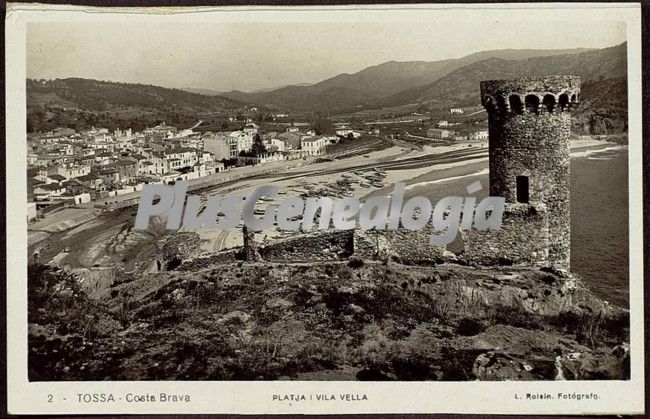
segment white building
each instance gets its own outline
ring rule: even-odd
[[[435,128],[431,128],[427,130],[427,137],[437,139],[445,139],[450,137],[451,133],[451,131],[442,129]]]
[[[464,112],[462,108],[451,108],[450,111],[451,114],[457,114],[461,115],[465,113]]]
[[[212,153],[215,157],[216,160],[231,158],[238,158],[240,151],[249,151],[252,149],[254,132],[250,130],[248,131],[229,131],[212,133],[203,137],[203,150]]]
[[[270,150],[274,150],[279,152],[283,152],[287,150],[287,147],[285,142],[279,139],[275,138],[269,138],[264,141],[264,144],[266,148]]]
[[[115,139],[119,141],[125,141],[129,140],[132,136],[132,130],[133,129],[129,128],[123,131],[117,128],[114,132]]]
[[[57,174],[66,178],[67,179],[79,177],[89,174],[91,169],[90,165],[81,165],[67,164],[65,165],[59,165],[49,168],[48,169],[48,174]]]
[[[36,219],[37,217],[37,212],[36,203],[34,202],[28,202],[27,205],[27,213],[26,211],[27,216],[27,220],[28,222]]]
[[[489,136],[488,130],[479,130],[469,134],[469,139],[472,140],[487,140]]]
[[[331,144],[331,138],[324,136],[317,136],[311,137],[303,138],[301,142],[301,148],[305,154],[310,155],[317,155],[322,154],[326,146]]]
[[[252,149],[253,141],[253,135],[251,132],[239,131],[234,131],[230,133],[231,151],[231,157],[237,157],[241,151],[249,151]],[[231,146],[234,142],[235,147]],[[233,156],[233,147],[235,151]]]
[[[160,175],[164,174],[169,172],[169,165],[163,153],[152,153],[148,158],[148,160],[142,162],[142,169],[144,173]]]
[[[203,150],[213,155],[215,160],[219,160],[232,158],[231,151],[231,139],[228,133],[218,132],[216,133],[211,133],[203,137]],[[237,149],[235,141],[235,149]]]
[[[52,183],[50,184],[42,184],[34,187],[33,194],[36,201],[50,200],[51,198],[63,195],[66,191],[66,187],[56,183]]]
[[[192,166],[199,161],[197,154],[197,150],[190,148],[178,148],[176,149],[171,149],[163,151],[165,158],[170,164],[170,169],[178,169],[184,167]]]

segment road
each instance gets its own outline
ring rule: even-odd
[[[189,128],[190,130],[194,130],[193,129],[198,127],[199,126],[204,122],[203,120],[199,120],[195,125]]]

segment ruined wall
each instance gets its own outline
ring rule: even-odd
[[[264,261],[279,262],[285,261],[300,262],[305,262],[335,260],[346,258],[353,254],[353,230],[346,230],[344,231],[331,231],[312,233],[290,238],[277,242],[265,245],[259,244],[258,249],[259,253]]]
[[[467,230],[460,233],[464,244],[464,250],[460,256],[460,260],[471,264],[484,265],[503,265],[520,264],[544,266],[548,261],[549,245],[550,241],[549,232],[549,212],[544,204],[538,203],[536,204],[507,204],[504,213],[502,226],[500,230],[492,231]]]
[[[350,229],[346,231],[331,231],[311,233],[281,240],[267,244],[258,243],[256,247],[257,255],[265,262],[307,262],[328,261],[344,259],[352,255],[353,251],[353,233]],[[244,246],[236,249],[218,252],[214,254],[188,258],[176,270],[191,271],[207,268],[214,265],[234,263],[247,260]]]
[[[172,270],[179,266],[183,261],[191,258],[201,253],[200,244],[200,239],[197,233],[193,232],[175,232],[177,233],[167,235],[160,239],[158,243],[158,251],[157,257],[160,263],[161,270]]]
[[[235,263],[243,260],[242,248],[241,248],[218,252],[211,255],[195,257],[183,261],[181,265],[176,268],[176,270],[183,271],[195,271],[211,267],[215,265]]]
[[[401,229],[394,231],[355,231],[354,240],[354,254],[362,258],[383,260],[387,257],[399,261],[404,264],[417,265],[431,265],[442,262],[445,248],[440,246],[434,246],[429,244],[430,236],[433,230],[428,223],[425,228],[415,231]]]
[[[429,245],[429,238],[432,228],[428,227],[418,231],[401,230],[395,231],[370,231],[364,232],[356,230],[314,232],[280,240],[266,244],[257,243],[257,252],[263,262],[311,262],[341,260],[354,255],[367,259],[383,260],[389,258],[408,264],[431,265],[442,262],[445,250],[443,247]],[[187,257],[175,270],[187,271],[203,269],[215,265],[233,263],[246,260],[245,247],[219,252],[211,255]]]
[[[429,245],[429,237],[432,231],[432,227],[428,226],[422,230],[412,231],[402,229],[395,231],[370,231],[364,232],[357,230],[333,231],[319,232],[306,234],[265,245],[259,244],[257,249],[263,260],[271,262],[301,262],[338,260],[347,258],[353,255],[368,259],[376,259],[381,260],[387,256],[398,260],[405,264],[434,264],[442,261],[444,247]]]
[[[570,162],[569,141],[571,121],[569,110],[577,104],[580,87],[580,79],[572,76],[555,76],[553,77],[487,81],[481,83],[482,102],[488,112],[489,140],[490,195],[504,197],[508,203],[514,203],[526,196],[527,202],[544,203],[549,215],[548,263],[558,268],[569,269],[570,255]],[[521,185],[527,192],[520,195],[518,177],[528,186]]]

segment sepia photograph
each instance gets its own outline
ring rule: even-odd
[[[642,346],[633,346],[631,288],[642,285],[641,265],[631,268],[631,246],[641,221],[631,216],[641,202],[636,158],[641,146],[639,120],[632,121],[628,99],[637,85],[630,78],[629,21],[603,12],[597,20],[532,14],[518,20],[497,9],[480,20],[458,10],[411,10],[403,22],[399,10],[370,11],[360,19],[350,10],[312,10],[248,11],[211,9],[210,14],[172,13],[157,20],[143,12],[80,18],[60,10],[51,18],[26,19],[24,25],[23,134],[20,154],[11,155],[27,197],[20,251],[25,257],[26,337],[26,371],[28,383],[137,382],[192,381],[262,382],[473,382],[630,382]],[[119,394],[78,390],[69,395],[77,404],[109,405],[107,399],[190,404],[190,393],[146,391]],[[552,392],[557,409],[581,410],[580,399],[602,404],[608,393],[595,393],[587,383],[583,394]],[[316,392],[273,392],[272,402],[315,403]],[[507,396],[530,401],[547,397],[521,389]],[[348,402],[365,403],[371,393],[346,391]]]

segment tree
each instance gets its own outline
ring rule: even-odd
[[[319,114],[314,118],[312,119],[311,124],[311,128],[315,131],[316,135],[329,134],[334,133],[334,128],[332,122],[328,119]]]
[[[264,116],[262,113],[258,112],[255,116],[254,119],[257,124],[260,125],[264,122]]]
[[[256,156],[267,152],[267,150],[263,143],[261,138],[259,134],[257,133],[256,133],[253,139],[253,143],[252,145],[251,152]]]

